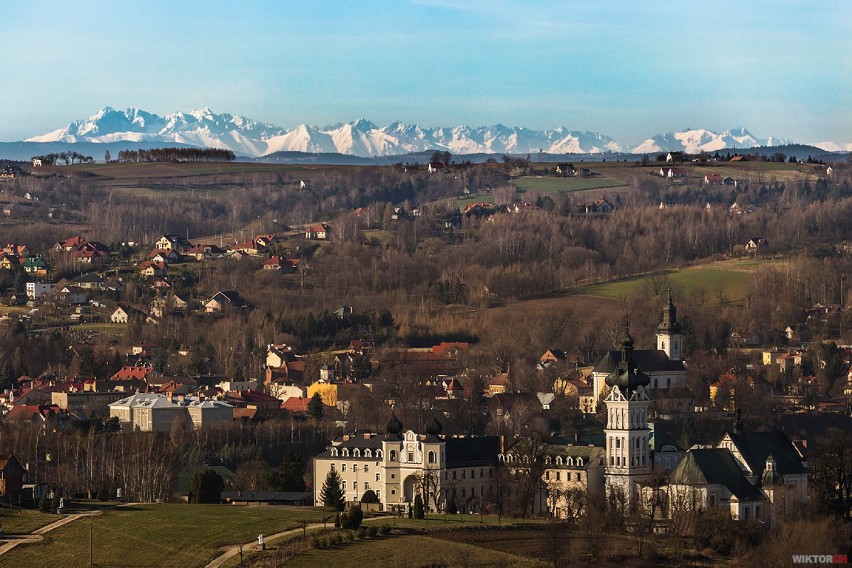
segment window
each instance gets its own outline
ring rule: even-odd
[[[376,490],[375,492],[377,497],[377,499],[381,499],[380,490]]]
[[[392,489],[391,491],[391,495],[395,495],[396,493],[395,489]]]
[[[560,481],[561,479],[561,472],[557,471],[556,474],[556,481]]]
[[[397,455],[395,450],[391,450],[390,453],[390,461],[396,461],[396,455]]]
[[[345,492],[347,489],[347,481],[343,480],[345,481],[342,481],[342,488]]]
[[[545,480],[550,480],[550,471],[548,470],[546,471],[545,472]]]
[[[466,479],[466,470],[462,470],[461,480],[462,479]]]
[[[365,464],[363,467],[363,470],[366,474],[369,470],[369,466]]]
[[[376,473],[376,482],[379,482],[380,480],[380,473]]]
[[[376,456],[379,460],[380,459],[383,457],[383,453],[381,450],[377,450],[376,452]]]
[[[658,388],[658,379],[654,379],[654,381],[653,388],[656,389]]]
[[[347,471],[346,465],[345,463],[341,465],[341,471],[343,472]]]
[[[621,440],[620,438],[616,438],[616,443],[615,447],[618,449],[620,449],[621,445],[621,443],[620,445]]]
[[[353,457],[360,457],[360,450],[357,448],[353,450]]]
[[[408,460],[409,462],[413,462],[414,460],[414,454],[413,452],[409,452],[408,455]]]
[[[466,497],[466,489],[462,487],[461,492],[463,498]]]
[[[577,473],[576,474],[576,481],[581,481],[581,473],[579,472]]]
[[[338,455],[338,452],[336,448],[332,448],[331,451],[331,455],[335,457]]]
[[[479,477],[482,478],[484,477],[484,469],[480,469],[480,473]]]
[[[365,480],[364,487],[365,491],[370,489],[369,482],[366,482]]]
[[[372,454],[370,449],[366,449],[364,452],[364,456],[367,457],[372,457]]]
[[[457,474],[455,470],[454,472],[453,470],[452,475],[453,480],[456,480],[457,478]]]
[[[395,474],[391,473],[391,476],[390,474],[391,479],[395,479]]]
[[[358,483],[359,482],[355,481],[353,483],[353,490],[356,491],[358,490]]]
[[[341,452],[341,455],[345,457],[348,457],[349,455],[348,449],[347,448],[343,448]]]
[[[436,463],[436,455],[434,451],[429,451],[428,454],[428,463],[432,464]]]
[[[334,471],[335,469],[335,465],[333,462],[331,465],[331,470]]]
[[[671,387],[671,378],[667,378],[667,383],[666,387],[667,389]]]

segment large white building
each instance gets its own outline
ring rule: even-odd
[[[499,451],[499,439],[495,437],[446,437],[441,435],[442,427],[434,416],[427,425],[425,436],[406,429],[393,414],[383,435],[370,433],[344,436],[333,440],[330,447],[313,459],[314,503],[322,506],[321,490],[330,469],[339,472],[346,502],[359,502],[367,490],[375,491],[383,510],[409,510],[419,493],[428,512],[443,511],[452,497],[461,512],[477,512],[482,503],[492,500],[497,482],[497,458]]]
[[[169,432],[176,419],[188,418],[196,428],[207,427],[217,423],[231,423],[233,419],[233,406],[219,400],[201,400],[189,398],[174,402],[164,395],[157,393],[137,393],[109,404],[110,417],[117,417],[123,430],[153,432]]]

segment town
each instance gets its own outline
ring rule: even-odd
[[[2,498],[12,513],[0,519],[8,534],[19,510],[47,516],[82,514],[92,504],[217,503],[231,511],[263,505],[358,530],[364,513],[393,540],[395,522],[453,518],[466,523],[529,523],[543,540],[555,525],[570,549],[537,545],[535,556],[569,553],[589,562],[637,557],[687,564],[766,553],[790,530],[836,547],[851,512],[852,325],[844,279],[852,264],[844,234],[849,205],[849,164],[668,153],[634,162],[550,163],[517,157],[471,165],[437,154],[427,163],[374,167],[220,165],[210,174],[193,165],[128,162],[64,165],[47,156],[6,167],[2,198],[8,201],[0,275],[6,291],[0,327]],[[284,544],[274,553],[306,558],[338,546],[331,532],[306,553]],[[303,208],[284,220],[275,212],[298,201]],[[223,187],[246,198],[211,197]],[[681,551],[665,548],[664,542],[690,543]],[[172,216],[176,199],[189,214]],[[8,555],[24,554],[36,546],[21,545]]]

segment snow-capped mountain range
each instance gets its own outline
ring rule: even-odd
[[[105,107],[87,119],[73,122],[66,127],[43,135],[28,138],[26,142],[108,143],[121,141],[173,143],[230,149],[240,156],[259,157],[281,151],[336,153],[363,157],[396,155],[433,150],[448,151],[456,155],[483,153],[535,154],[541,151],[550,154],[587,154],[609,152],[648,153],[678,151],[693,153],[731,148],[742,148],[786,144],[791,141],[775,137],[757,138],[745,129],[735,129],[719,133],[701,129],[692,129],[654,136],[634,147],[626,146],[605,135],[588,131],[574,131],[563,128],[540,131],[500,125],[481,127],[456,126],[451,128],[427,127],[396,122],[382,128],[365,119],[324,127],[301,125],[291,130],[224,113],[216,114],[205,108],[188,112],[175,112],[162,117],[134,107],[123,111]]]

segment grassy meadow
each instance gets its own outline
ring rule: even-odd
[[[623,186],[624,182],[604,176],[582,177],[527,176],[515,179],[514,182],[518,189],[524,191],[535,190],[554,193],[580,191]]]
[[[95,566],[181,567],[202,566],[214,558],[222,547],[248,542],[261,533],[270,534],[297,527],[299,521],[320,522],[331,513],[321,509],[296,507],[245,507],[218,505],[159,504],[155,505],[134,505],[106,511],[101,515],[74,521],[44,535],[44,541],[36,544],[22,544],[0,557],[0,567],[39,566],[53,565],[71,567],[88,566],[90,530],[93,535],[93,554]],[[60,518],[55,515],[49,515],[48,523]]]

